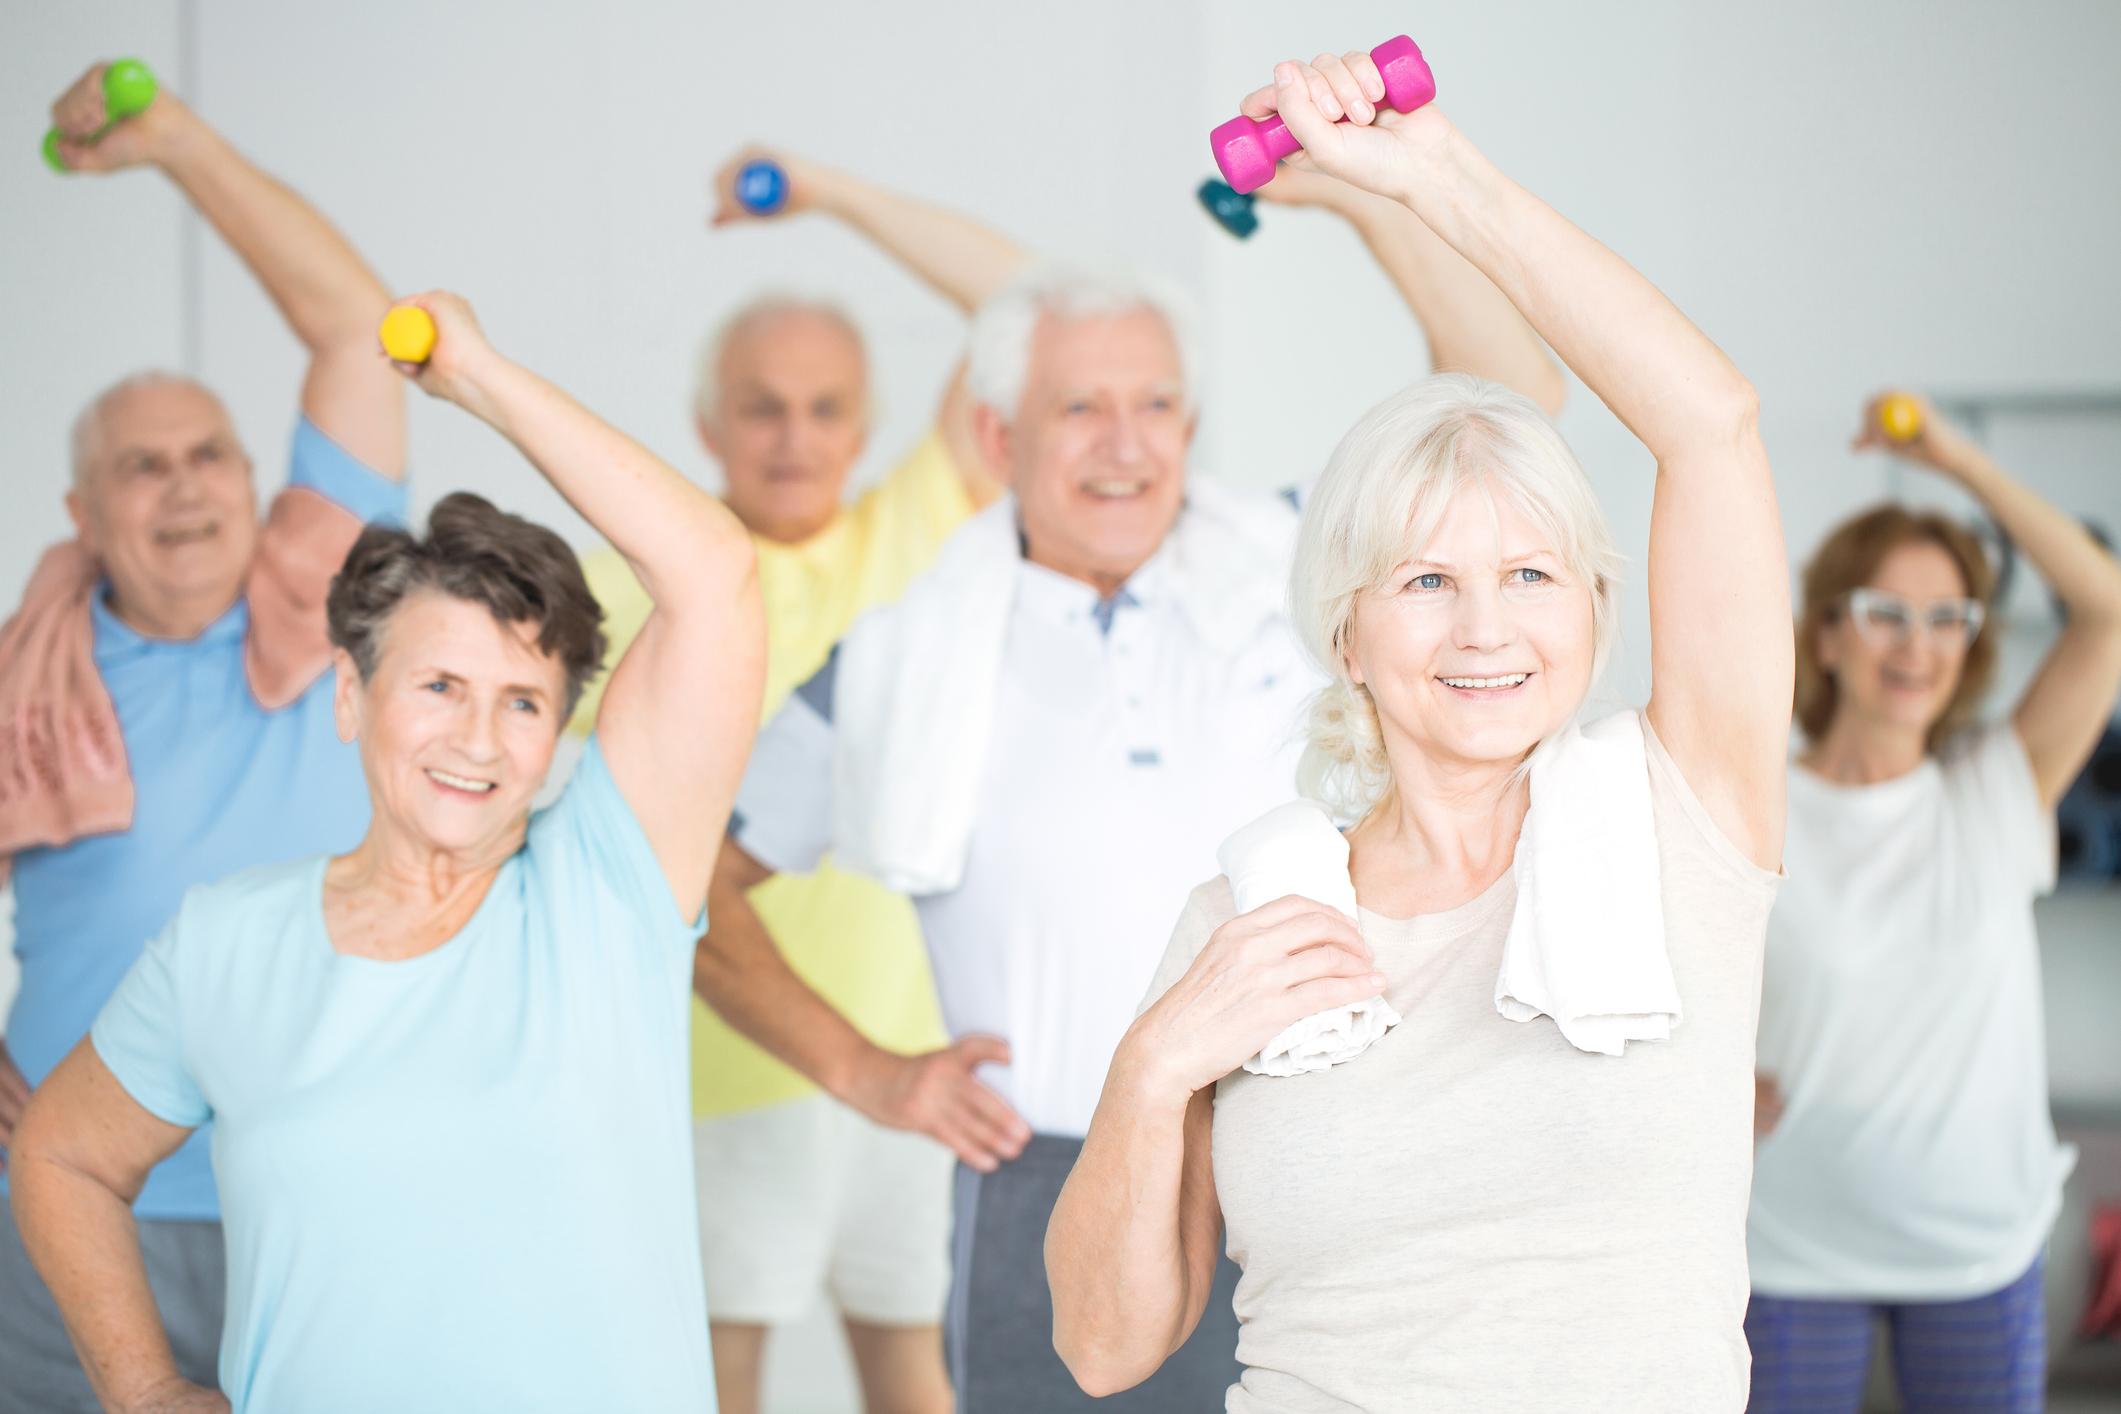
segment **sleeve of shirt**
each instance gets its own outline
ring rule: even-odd
[[[1219,876],[1192,891],[1148,988],[1137,1007],[1136,1016],[1147,1011],[1183,976],[1206,945],[1216,928],[1235,915],[1234,902],[1227,877]]]
[[[324,607],[330,584],[362,528],[368,521],[404,522],[407,502],[406,486],[367,467],[327,437],[306,416],[297,420],[287,486],[276,496],[258,538],[246,589],[250,618],[245,660],[247,678],[260,703],[269,709],[285,706],[300,696],[331,662]]]
[[[586,899],[595,891],[616,892],[626,908],[654,936],[666,935],[673,944],[689,950],[705,926],[705,908],[689,916],[680,910],[652,844],[610,772],[597,737],[591,735],[571,778],[557,801],[533,820],[530,846],[541,869],[558,868],[573,875],[565,896]],[[595,927],[597,919],[565,919],[571,926]]]
[[[2057,882],[2058,846],[2055,814],[2041,805],[2033,769],[2015,727],[2006,721],[1983,728],[1948,767],[1974,837],[1985,839],[2008,862],[2014,875],[2034,897],[2051,893]]]
[[[180,939],[185,927],[183,909],[160,936],[149,942],[92,1024],[90,1036],[97,1055],[135,1101],[164,1122],[187,1128],[198,1128],[211,1118],[212,1110],[187,1066],[183,1040],[182,990],[177,977],[181,962]]]
[[[306,415],[298,418],[290,453],[288,489],[302,488],[312,491],[354,515],[359,524],[378,522],[396,525],[406,524],[410,494],[405,481],[390,478],[364,464],[325,434]]]
[[[759,733],[737,796],[729,831],[745,851],[776,873],[800,874],[814,871],[832,845],[834,736],[830,718],[839,651],[836,646],[817,673],[795,690]]]

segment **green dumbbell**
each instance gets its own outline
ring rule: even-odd
[[[158,89],[153,73],[143,62],[135,59],[122,59],[107,65],[103,77],[107,119],[104,126],[88,142],[99,141],[116,124],[145,110],[155,99]],[[46,162],[55,172],[64,173],[71,171],[58,151],[62,135],[54,128],[48,131],[43,141],[42,151]]]

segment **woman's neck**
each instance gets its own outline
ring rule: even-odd
[[[1896,779],[1917,769],[1927,757],[1927,734],[1901,725],[1859,719],[1855,713],[1845,710],[1836,714],[1823,736],[1799,756],[1800,763],[1812,773],[1840,785],[1868,785]]]
[[[355,850],[330,860],[325,875],[325,918],[334,947],[342,953],[395,960],[418,956],[448,942],[473,916],[505,861],[522,845],[528,822],[519,822],[505,837],[464,850],[442,849],[392,829],[379,819]]]
[[[1449,910],[1479,896],[1510,868],[1529,801],[1529,788],[1518,761],[1451,764],[1422,761],[1405,770],[1394,761],[1395,791],[1350,832],[1352,873],[1364,906],[1391,917],[1410,917]]]

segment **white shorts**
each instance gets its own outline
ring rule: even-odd
[[[912,1326],[939,1325],[946,1297],[953,1155],[927,1137],[883,1128],[827,1096],[814,1096],[696,1122],[695,1147],[703,1266],[710,1319],[745,1324],[781,1324],[801,1319],[825,1293],[842,1316],[871,1325]]]

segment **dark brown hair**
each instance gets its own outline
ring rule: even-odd
[[[1865,586],[1891,552],[1907,544],[1934,544],[1946,552],[1957,565],[1969,596],[1987,605],[1995,590],[1995,574],[1979,539],[1968,529],[1940,513],[1916,511],[1891,503],[1857,515],[1831,532],[1802,573],[1802,608],[1796,630],[1795,716],[1806,737],[1817,742],[1829,727],[1839,703],[1838,685],[1818,657],[1821,631],[1844,615],[1847,593]],[[1986,623],[1965,653],[1956,690],[1939,719],[1930,729],[1927,745],[1932,751],[1971,720],[1992,680],[1998,656],[1994,623]]]
[[[539,650],[560,660],[566,679],[565,721],[606,654],[601,612],[571,548],[552,530],[497,508],[477,494],[458,492],[446,496],[432,508],[424,537],[399,527],[371,524],[360,534],[331,584],[327,604],[330,640],[352,657],[364,681],[374,672],[384,626],[404,599],[417,591],[432,590],[485,606],[502,625],[535,622]]]

